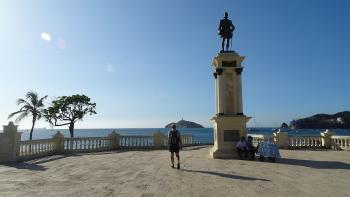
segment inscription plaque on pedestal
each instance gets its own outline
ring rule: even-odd
[[[239,130],[225,130],[224,133],[224,142],[235,142],[240,140]]]

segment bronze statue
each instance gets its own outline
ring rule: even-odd
[[[224,19],[220,20],[220,24],[218,29],[218,33],[222,38],[222,48],[221,52],[224,52],[225,39],[226,41],[226,51],[228,51],[229,47],[230,44],[229,44],[232,37],[233,32],[235,29],[234,25],[233,25],[231,20],[228,19],[228,14],[229,13],[225,12]]]

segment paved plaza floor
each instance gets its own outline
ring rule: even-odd
[[[214,160],[209,157],[209,146],[186,147],[181,153],[181,170],[172,169],[170,165],[169,152],[165,150],[143,151],[122,151],[67,155],[57,155],[32,161],[4,165],[0,165],[0,196],[140,196],[144,197],[159,196],[281,196],[350,196],[350,151],[315,151],[293,150],[281,150],[282,158],[275,163],[243,160]]]

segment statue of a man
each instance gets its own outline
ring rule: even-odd
[[[222,48],[221,52],[225,51],[224,50],[225,41],[226,39],[226,51],[228,51],[229,47],[230,40],[232,37],[233,32],[235,29],[234,25],[233,25],[231,20],[228,19],[228,14],[229,13],[225,12],[224,17],[224,19],[220,20],[220,24],[218,30],[219,34],[222,38]]]

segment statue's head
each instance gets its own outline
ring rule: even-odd
[[[225,12],[224,14],[224,18],[228,18],[228,12]]]

